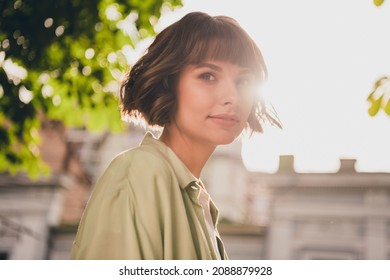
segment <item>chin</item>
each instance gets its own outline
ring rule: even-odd
[[[228,136],[219,137],[217,141],[216,140],[217,144],[218,145],[226,145],[231,143],[239,136],[237,135],[230,135]]]

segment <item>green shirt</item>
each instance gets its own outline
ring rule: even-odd
[[[162,142],[154,138],[151,134],[147,132],[140,146],[123,152],[114,158],[102,176],[97,181],[82,217],[72,249],[71,259],[140,259],[159,260],[218,259],[218,253],[223,260],[228,258],[221,240],[217,231],[217,240],[219,252],[215,250],[208,232],[202,206],[199,204],[200,184],[174,152]],[[211,200],[210,209],[215,229],[218,219],[218,210]]]

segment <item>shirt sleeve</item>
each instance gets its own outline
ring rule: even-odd
[[[129,159],[129,155],[122,155],[113,160],[113,161],[96,184],[83,215],[72,250],[71,259],[163,259],[163,229],[162,212],[159,206],[164,199],[166,186],[169,182],[169,177],[163,166],[148,156],[135,154]]]

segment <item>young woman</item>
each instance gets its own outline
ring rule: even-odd
[[[228,259],[217,229],[218,211],[199,177],[205,163],[218,145],[231,143],[245,130],[252,132],[263,132],[262,123],[266,120],[278,125],[277,121],[269,115],[256,94],[256,89],[266,78],[267,73],[261,52],[247,33],[231,18],[224,16],[212,17],[202,12],[192,12],[168,27],[159,34],[143,56],[132,68],[121,88],[122,113],[131,119],[144,119],[150,126],[162,128],[161,136],[157,139],[148,132],[139,146],[118,155],[97,182],[82,218],[72,251],[72,259]]]

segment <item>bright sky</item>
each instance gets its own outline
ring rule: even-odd
[[[298,172],[332,172],[338,170],[340,158],[357,158],[356,170],[371,172],[381,171],[390,172],[390,117],[381,112],[374,118],[369,117],[367,112],[368,106],[366,99],[376,79],[384,75],[390,75],[390,0],[386,0],[380,8],[376,7],[371,0],[331,0],[323,1],[301,0],[251,0],[232,1],[228,0],[183,0],[184,7],[165,19],[167,23],[175,21],[188,12],[197,10],[207,12],[213,15],[226,15],[234,17],[250,34],[258,44],[262,52],[269,70],[269,79],[263,94],[268,102],[273,104],[284,126],[283,130],[267,126],[265,134],[252,137],[250,141],[243,141],[243,160],[248,169],[274,173],[278,167],[279,155],[295,155],[295,167]]]

